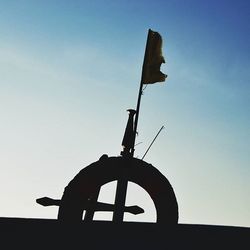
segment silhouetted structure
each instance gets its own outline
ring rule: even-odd
[[[38,203],[45,206],[54,205],[59,205],[58,220],[66,222],[72,222],[81,221],[83,216],[83,211],[86,210],[84,221],[92,221],[95,211],[113,211],[113,222],[123,222],[124,212],[129,212],[135,214],[143,213],[144,209],[137,206],[127,207],[125,205],[127,186],[129,181],[137,184],[148,192],[154,203],[156,209],[157,219],[155,222],[168,225],[175,225],[178,221],[178,206],[174,192],[168,180],[155,168],[151,165],[143,161],[133,157],[135,133],[134,126],[134,120],[135,110],[129,110],[129,116],[122,143],[123,149],[120,157],[110,157],[104,155],[97,161],[82,169],[68,185],[65,189],[61,200],[55,200],[45,197],[36,200]],[[117,181],[116,195],[114,204],[107,204],[98,202],[99,193],[102,186],[113,181]]]
[[[107,155],[103,155],[100,160],[91,164],[80,171],[68,185],[65,190],[61,200],[54,200],[46,197],[38,199],[37,202],[42,205],[59,205],[58,219],[61,221],[74,222],[83,220],[86,221],[93,221],[94,211],[113,211],[113,222],[122,222],[124,212],[127,212],[137,214],[144,212],[143,208],[137,206],[125,207],[125,199],[122,204],[116,199],[115,205],[111,204],[101,203],[97,201],[101,187],[107,183],[117,180],[118,181],[129,181],[137,184],[148,192],[155,205],[157,217],[157,223],[169,225],[175,225],[178,221],[178,206],[174,192],[168,180],[153,166],[141,160],[130,157],[108,157]],[[86,212],[84,218],[82,218],[84,209]],[[116,191],[119,193],[120,189]]]
[[[161,63],[165,62],[161,52],[162,40],[159,33],[149,30],[138,97],[136,110],[130,109],[127,124],[122,142],[123,150],[120,157],[110,157],[103,155],[100,159],[81,170],[65,188],[61,200],[45,197],[37,199],[37,203],[46,206],[59,205],[58,220],[21,219],[0,218],[1,245],[6,249],[75,249],[80,247],[84,249],[125,249],[198,249],[227,249],[231,248],[238,249],[242,248],[249,249],[250,232],[248,228],[227,227],[192,225],[178,225],[178,204],[172,187],[166,177],[159,172],[156,168],[142,160],[133,158],[141,98],[144,84],[150,84],[160,81],[164,81],[167,76],[160,71]],[[127,207],[125,204],[128,181],[139,185],[149,194],[154,203],[156,211],[156,223],[123,222],[123,217],[125,212],[136,214],[144,213],[144,209],[136,205]],[[116,195],[114,204],[109,204],[98,202],[99,193],[102,186],[113,181],[117,181]],[[93,221],[95,211],[113,211],[113,217],[112,222]],[[158,136],[163,126],[154,139]],[[84,209],[86,212],[83,219]]]
[[[76,221],[82,220],[83,209],[86,209],[86,214],[83,220],[92,220],[94,211],[100,210],[97,199],[101,186],[111,181],[124,179],[137,184],[146,190],[154,202],[156,208],[157,218],[157,223],[176,224],[178,220],[178,209],[176,199],[172,187],[166,178],[155,168],[151,165],[143,161],[134,158],[114,157],[105,157],[105,158],[91,164],[78,173],[65,189],[59,209],[58,218],[59,220]],[[119,222],[119,218],[116,214],[127,212],[123,204],[115,203],[113,207],[103,204],[103,210],[114,210],[113,221]]]
[[[178,206],[174,192],[168,180],[155,168],[151,165],[143,161],[134,158],[135,139],[137,132],[137,128],[141,99],[144,84],[150,84],[161,81],[164,81],[167,76],[160,71],[161,64],[165,62],[162,52],[162,39],[160,34],[149,29],[143,65],[136,110],[128,109],[129,115],[124,135],[122,142],[123,150],[120,157],[110,157],[103,155],[100,160],[89,165],[78,173],[65,189],[61,200],[55,200],[45,197],[36,200],[38,203],[45,206],[52,205],[59,205],[58,219],[61,221],[81,221],[83,216],[83,211],[86,210],[84,221],[93,221],[94,211],[113,211],[113,222],[123,222],[124,212],[138,214],[144,212],[143,208],[137,206],[127,207],[125,205],[128,181],[133,182],[137,184],[147,191],[154,203],[156,209],[157,219],[157,223],[172,225],[177,224],[178,220]],[[113,181],[117,181],[116,195],[114,204],[98,203],[98,198],[100,190],[103,185]]]

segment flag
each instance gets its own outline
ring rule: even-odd
[[[145,84],[152,84],[158,82],[164,82],[167,76],[168,75],[166,75],[160,71],[161,64],[166,62],[162,54],[162,39],[161,35],[157,32],[153,31],[149,28],[144,60],[142,74],[142,83]]]

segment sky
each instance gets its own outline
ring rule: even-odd
[[[163,52],[166,62],[160,69],[168,75],[166,82],[148,85],[142,98],[137,141],[135,156],[141,158],[161,126],[165,127],[144,159],[164,174],[174,188],[179,207],[179,223],[241,226],[250,227],[250,143],[250,57],[250,2],[242,0],[181,1],[175,0],[102,1],[26,0],[0,1],[0,186],[0,217],[57,218],[58,207],[41,207],[34,201],[40,197],[47,196],[60,199],[65,186],[82,168],[99,159],[100,155],[119,156],[121,149],[121,143],[128,116],[126,110],[135,107],[137,98],[148,28],[161,33],[163,40]],[[156,215],[153,204],[147,193],[134,183],[129,183],[126,205],[141,205],[145,210],[145,214],[134,216],[125,214],[125,219],[129,221],[154,221]],[[100,201],[113,202],[116,182],[102,186]],[[95,219],[109,220],[112,213],[96,213]]]

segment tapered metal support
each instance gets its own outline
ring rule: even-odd
[[[117,182],[116,194],[115,201],[115,207],[113,215],[113,221],[119,223],[121,223],[123,220],[125,209],[125,205],[127,189],[128,182],[126,178],[122,177]]]
[[[121,153],[122,156],[133,156],[134,148],[135,133],[134,128],[134,116],[136,112],[136,111],[132,109],[128,109],[129,115],[125,131],[122,143],[123,149],[123,150]]]

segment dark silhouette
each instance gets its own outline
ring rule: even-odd
[[[165,62],[161,52],[162,40],[159,33],[149,30],[138,97],[136,110],[129,109],[129,116],[122,143],[123,149],[120,157],[110,157],[103,155],[100,159],[81,170],[66,187],[60,200],[47,197],[40,198],[35,201],[44,206],[59,206],[58,220],[40,219],[0,218],[1,249],[76,249],[80,248],[87,249],[133,249],[158,249],[249,249],[250,228],[178,224],[178,204],[172,187],[167,179],[156,168],[142,160],[134,158],[135,137],[136,137],[141,98],[143,90],[143,84],[149,84],[165,80],[166,76],[160,70],[161,63]],[[122,222],[125,211],[136,215],[144,212],[143,208],[136,205],[132,206],[125,206],[128,181],[135,183],[147,191],[154,203],[157,217],[156,223],[150,223]],[[117,180],[116,196],[114,204],[110,204],[98,202],[99,193],[102,185]],[[113,211],[113,222],[92,221],[95,211]],[[86,212],[82,219],[84,209]],[[154,139],[158,136],[160,130]]]
[[[132,109],[128,109],[129,115],[125,131],[122,143],[123,149],[123,150],[121,153],[121,155],[126,156],[131,156],[133,155],[134,147],[135,134],[134,127],[134,116],[136,113],[136,111]]]
[[[122,143],[123,149],[120,157],[109,157],[105,154],[100,157],[99,161],[93,163],[81,170],[65,188],[64,193],[60,201],[45,197],[35,200],[40,204],[44,206],[55,205],[59,206],[58,220],[70,222],[83,221],[92,221],[95,211],[113,211],[113,221],[117,223],[123,222],[124,213],[127,212],[135,214],[139,214],[144,212],[143,208],[136,206],[125,207],[125,204],[128,182],[134,182],[144,189],[150,196],[154,203],[156,210],[157,218],[156,222],[168,225],[174,225],[178,223],[178,206],[173,189],[168,180],[155,168],[142,160],[137,159],[133,157],[134,151],[134,144],[136,132],[134,118],[137,111],[130,109],[127,123]],[[109,204],[98,202],[99,193],[102,186],[113,181],[117,181],[115,204]],[[86,212],[83,219],[83,213],[84,209]]]
[[[44,197],[36,200],[37,203],[44,206],[58,206],[62,205],[61,200],[49,198],[50,197]],[[100,202],[97,201],[95,205],[95,211],[114,211],[115,207],[113,204],[109,204]],[[134,215],[139,214],[144,212],[144,211],[141,207],[137,206],[125,206],[124,208],[124,212],[126,212],[134,214]],[[84,202],[82,205],[83,209],[84,210],[88,209],[88,203],[86,206]],[[90,198],[88,201],[89,202]]]
[[[57,220],[47,219],[2,218],[0,217],[1,249],[12,250],[23,249],[27,250],[42,249],[66,249],[107,250],[159,250],[163,249],[178,250],[186,249],[199,250],[222,250],[227,249],[244,250],[250,249],[250,228],[222,226],[179,224],[173,227],[167,227],[165,224],[161,225],[154,223],[142,223],[126,222],[119,224],[106,221],[96,221],[92,223],[61,223]]]
[[[61,201],[55,201],[45,198],[36,200],[38,203],[43,204],[59,205],[58,219],[62,221],[82,221],[83,211],[86,210],[84,221],[93,221],[94,211],[113,211],[113,222],[123,222],[124,212],[129,212],[137,214],[145,211],[138,206],[126,207],[125,204],[128,182],[134,182],[146,190],[151,197],[155,205],[157,217],[157,223],[162,223],[172,225],[178,223],[178,206],[174,192],[169,182],[157,169],[143,161],[133,158],[140,106],[141,98],[144,84],[154,83],[160,81],[165,81],[166,75],[160,72],[160,67],[161,63],[165,62],[161,52],[162,40],[160,34],[149,29],[145,53],[136,110],[129,109],[129,115],[124,135],[122,142],[123,150],[120,157],[110,157],[103,155],[100,160],[89,165],[78,173],[65,189]],[[98,198],[101,186],[107,183],[117,180],[116,196],[114,205],[99,203]]]
[[[80,171],[66,187],[61,200],[55,200],[45,197],[37,200],[38,203],[44,205],[59,205],[58,219],[62,221],[82,221],[83,211],[86,210],[84,220],[88,221],[92,220],[95,211],[114,211],[113,221],[119,221],[115,215],[116,212],[120,213],[129,212],[135,214],[143,213],[143,209],[137,206],[127,207],[115,204],[114,205],[97,202],[98,196],[101,186],[111,181],[124,179],[133,182],[137,184],[147,191],[154,202],[157,216],[157,223],[172,225],[178,223],[178,206],[172,187],[166,178],[155,168],[151,165],[141,160],[129,157],[112,157],[102,156],[100,160],[91,164]]]

